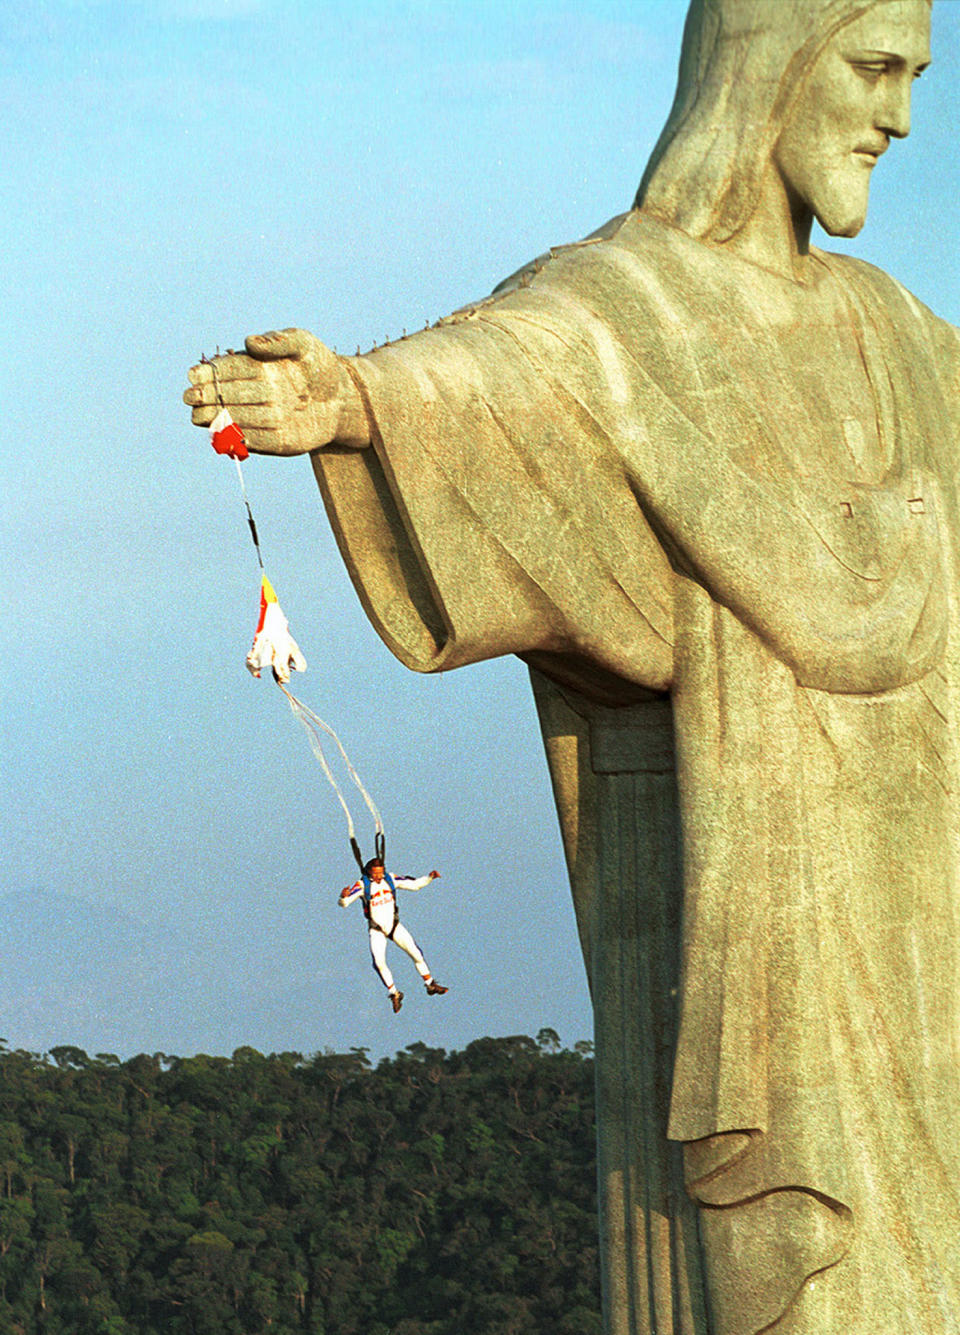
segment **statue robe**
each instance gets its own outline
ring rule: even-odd
[[[695,1335],[960,1333],[960,919],[957,792],[958,581],[957,410],[960,335],[875,268],[814,251],[805,285],[788,282],[635,211],[592,240],[554,252],[490,298],[413,337],[348,362],[372,420],[374,449],[317,451],[314,466],[341,549],[368,614],[388,646],[411,668],[436,671],[510,652],[533,667],[597,1020],[601,1212],[607,1329]],[[672,1162],[642,1147],[659,1134],[682,1144],[688,1203],[677,1203]]]

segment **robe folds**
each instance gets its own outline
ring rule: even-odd
[[[960,849],[958,843],[957,691],[960,679],[957,458],[960,336],[885,274],[853,260],[812,251],[804,283],[791,283],[635,210],[587,241],[553,252],[487,299],[414,336],[348,362],[372,421],[373,449],[316,451],[314,467],[341,549],[368,614],[386,643],[409,667],[431,672],[510,652],[531,664],[545,713],[566,711],[594,758],[567,763],[547,739],[599,1031],[631,1023],[623,994],[644,969],[645,910],[627,926],[630,871],[605,850],[632,804],[639,813],[630,848],[649,863],[661,854],[642,838],[651,799],[641,772],[675,770],[677,977],[650,984],[669,994],[669,1139],[681,1143],[690,1208],[669,1242],[673,1316],[627,1317],[625,1304],[648,1302],[655,1260],[610,1265],[608,1329],[745,1334],[960,1334]],[[618,726],[673,752],[663,764],[604,761]],[[630,1263],[640,1270],[632,1300],[612,1294]],[[611,976],[610,960],[632,934],[639,950]],[[638,1245],[608,1221],[607,1249]],[[611,1123],[632,1095],[619,1076]]]

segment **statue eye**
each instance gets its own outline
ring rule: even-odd
[[[875,83],[885,74],[889,72],[890,67],[889,62],[878,60],[863,61],[853,60],[850,63],[852,67],[862,78],[871,83]]]

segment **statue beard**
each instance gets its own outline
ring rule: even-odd
[[[871,168],[851,157],[850,160],[819,173],[816,181],[810,182],[802,196],[823,230],[830,236],[851,238],[857,236],[864,226],[868,211]]]

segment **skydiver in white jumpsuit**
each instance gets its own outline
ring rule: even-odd
[[[404,994],[398,990],[386,961],[386,944],[390,939],[410,956],[430,995],[443,995],[449,990],[434,980],[419,948],[409,931],[400,923],[395,891],[401,890],[418,890],[440,876],[436,869],[419,878],[393,876],[387,873],[382,861],[373,859],[364,865],[362,878],[341,891],[338,902],[342,908],[361,898],[369,929],[369,944],[374,968],[386,987],[395,1013],[400,1011]]]

